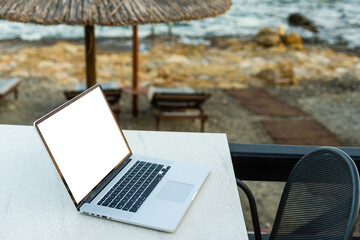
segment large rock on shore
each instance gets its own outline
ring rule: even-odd
[[[280,45],[282,43],[281,36],[278,32],[271,30],[273,29],[267,28],[262,28],[258,33],[255,38],[257,44],[261,46],[267,47],[271,47]]]
[[[269,48],[277,48],[281,49],[286,50],[286,46],[296,50],[303,50],[303,42],[301,37],[297,34],[293,32],[288,34],[285,33],[282,27],[278,27],[276,31],[269,28],[264,28],[260,29],[259,33],[256,35],[255,40],[258,45]]]
[[[288,21],[290,25],[303,27],[304,28],[312,32],[317,33],[318,31],[316,27],[311,20],[310,20],[301,14],[299,13],[293,13],[288,16]]]
[[[282,39],[285,45],[296,50],[303,50],[303,42],[301,37],[297,34],[293,32],[292,33],[286,34],[283,35]]]

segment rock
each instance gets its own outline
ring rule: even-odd
[[[71,54],[76,54],[79,50],[79,49],[78,45],[67,43],[66,45],[65,43],[63,47],[65,51]]]
[[[289,61],[281,61],[266,68],[260,71],[256,76],[261,79],[265,80],[268,84],[275,85],[290,85],[297,84],[298,80],[295,75],[293,68],[293,64]]]
[[[282,26],[278,26],[277,29],[277,33],[281,35],[281,36],[285,35],[285,32]]]
[[[329,64],[333,64],[332,63],[329,58],[329,57],[323,55],[317,54],[310,54],[311,58],[308,61],[314,65],[321,66],[329,66]],[[338,59],[334,59],[334,61],[335,63],[339,61],[340,63],[340,60]],[[337,67],[338,67],[338,65],[332,65],[330,66]]]
[[[292,62],[288,61],[281,61],[276,64],[276,68],[279,70],[281,77],[290,78],[296,77],[295,76],[295,74],[293,70],[293,66]]]
[[[268,51],[271,52],[283,52],[287,51],[287,47],[282,44],[275,46],[269,48]]]
[[[335,68],[335,72],[339,74],[343,74],[347,73],[348,70],[346,68],[338,67],[340,68]]]
[[[277,78],[278,78],[278,73],[274,70],[276,69],[269,68],[268,68],[261,70],[256,76],[264,80],[268,83],[273,84],[275,83]]]
[[[288,16],[288,21],[290,25],[296,26],[300,26],[312,32],[317,33],[318,31],[314,24],[312,23],[313,22],[301,14],[299,13],[293,13]]]
[[[276,64],[278,69],[280,73],[280,79],[278,79],[277,84],[293,85],[298,83],[298,79],[295,74],[294,69],[294,67],[291,61],[285,61],[287,60],[279,62]]]
[[[23,78],[25,78],[30,77],[30,73],[28,71],[20,70],[16,70],[11,72],[12,76]]]
[[[16,108],[15,104],[12,103],[8,105],[7,108],[7,109],[12,111],[16,110]]]
[[[38,62],[38,67],[41,68],[49,68],[54,66],[55,65],[53,61],[45,60],[41,61]]]
[[[167,60],[168,63],[173,63],[184,64],[188,63],[188,58],[182,55],[174,54],[170,56]]]
[[[330,56],[328,64],[332,67],[335,68],[341,67],[344,68],[349,68],[354,65],[355,61],[355,60],[350,57],[343,55],[338,54],[335,56]]]
[[[13,59],[14,59],[18,62],[25,62],[26,61],[28,56],[26,55],[28,54],[18,54],[14,56]]]
[[[262,28],[256,36],[255,39],[256,43],[261,46],[268,47],[272,47],[281,44],[281,35],[278,33],[269,28]]]
[[[58,71],[60,72],[56,72],[53,76],[56,80],[56,81],[61,82],[66,82],[66,81],[69,77],[69,75],[67,71]]]
[[[291,48],[298,50],[303,50],[304,47],[303,44],[302,38],[297,34],[293,32],[292,33],[286,34],[284,34],[282,38],[285,45]]]
[[[103,68],[99,68],[98,73],[99,77],[109,80],[113,78],[114,77],[114,73],[113,72],[110,68],[105,68],[105,67]]]
[[[155,86],[156,84],[157,86],[166,84],[166,80],[164,78],[158,77],[159,78],[155,78],[153,82],[154,82]]]
[[[246,52],[250,52],[257,48],[258,46],[256,43],[252,42],[247,42],[249,43],[245,43],[243,48]]]
[[[235,82],[219,82],[218,85],[218,87],[225,89],[238,89],[245,88],[246,85],[244,84],[239,83]],[[223,102],[223,104],[226,104],[227,103],[226,99],[224,99]]]

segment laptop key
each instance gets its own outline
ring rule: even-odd
[[[140,207],[143,202],[141,201],[136,201],[133,206],[132,208],[136,208],[136,209]]]
[[[138,208],[133,207],[128,211],[135,213],[138,209]]]
[[[161,164],[156,168],[157,170],[158,171],[162,169],[164,165],[161,165]]]
[[[138,200],[139,201],[143,202],[144,200],[145,202],[146,197],[142,196],[140,196]]]
[[[130,202],[126,204],[122,209],[122,210],[127,211],[129,210],[133,203]]]
[[[119,209],[120,209],[125,205],[121,203],[120,203],[114,208]]]
[[[103,206],[108,206],[109,205],[111,201],[106,201],[101,204]]]
[[[116,203],[112,202],[108,207],[114,208],[116,205]]]
[[[144,192],[142,195],[146,197],[149,196],[152,191],[156,186],[156,185],[159,183],[155,181],[153,182],[152,182]]]

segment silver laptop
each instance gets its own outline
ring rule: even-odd
[[[174,231],[211,170],[202,166],[133,154],[123,134],[114,117],[100,85],[96,85],[34,122],[34,125],[68,192],[78,211],[84,214],[123,222],[169,232]]]

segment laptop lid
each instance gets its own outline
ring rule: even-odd
[[[78,209],[85,200],[98,185],[129,156],[132,154],[128,144],[112,113],[112,112],[99,83],[76,97],[57,108],[33,123],[51,158],[77,209]]]

